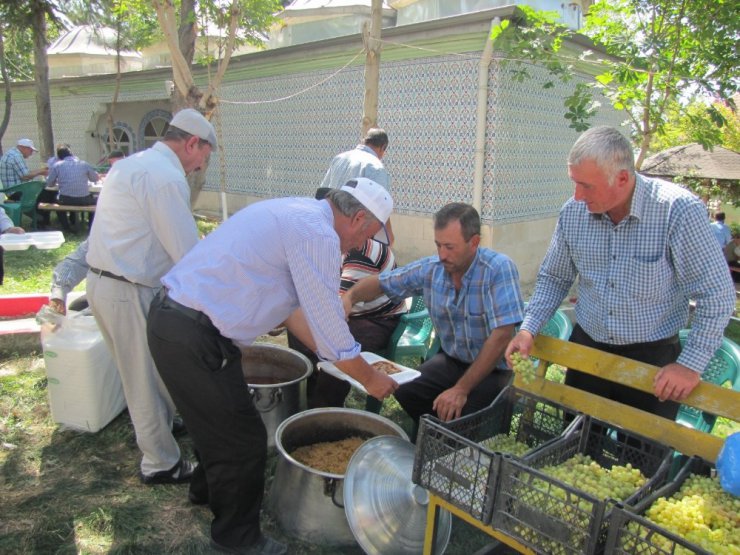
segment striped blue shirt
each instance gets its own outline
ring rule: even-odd
[[[516,266],[507,256],[485,248],[479,248],[473,261],[463,277],[461,289],[457,292],[450,275],[446,272],[437,255],[424,258],[397,269],[382,273],[380,277],[381,288],[392,300],[399,300],[409,296],[422,295],[428,309],[443,351],[452,357],[471,364],[478,355],[484,343],[496,328],[521,322],[523,315],[523,303],[519,287],[519,276]]]
[[[570,199],[562,208],[552,240],[539,272],[534,294],[528,306],[522,328],[535,334],[557,309],[578,277],[578,299],[575,310],[578,324],[596,341],[616,345],[650,342],[671,337],[688,324],[690,298],[696,301],[692,330],[677,362],[699,372],[703,371],[721,342],[723,331],[735,307],[735,291],[723,254],[711,231],[704,205],[691,193],[674,184],[637,175],[630,214],[615,226],[607,216],[589,213],[584,203]]]
[[[86,197],[89,193],[88,181],[98,182],[99,176],[92,166],[86,162],[81,160],[74,156],[68,156],[62,160],[57,162],[51,167],[46,181],[47,187],[57,184],[59,188],[59,195],[74,197]]]
[[[279,325],[298,308],[302,308],[317,346],[319,356],[330,361],[349,359],[360,355],[360,346],[349,332],[339,295],[342,258],[339,238],[334,228],[333,212],[328,202],[305,198],[280,198],[255,203],[239,211],[201,241],[178,262],[162,280],[174,300],[208,315],[221,334],[244,346],[250,345],[259,336]]]

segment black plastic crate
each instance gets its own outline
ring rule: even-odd
[[[531,448],[521,457],[525,459],[542,446],[558,438],[565,432],[574,433],[581,421],[579,413],[555,403],[509,386],[503,390],[490,406],[477,412],[446,423],[428,415],[422,417],[417,441],[413,475],[413,481],[484,523],[490,522],[494,499],[496,482],[501,454],[493,451],[483,443],[500,434],[508,434]]]
[[[647,482],[623,502],[627,505],[633,505],[664,484],[668,477],[673,453],[672,449],[630,432],[607,425],[588,416],[578,432],[548,444],[523,461],[504,456],[500,463],[498,483],[491,525],[539,553],[570,555],[604,553],[608,530],[608,519],[617,502],[608,498],[600,499],[543,473],[539,469],[552,465],[559,465],[578,454],[587,455],[605,469],[629,463],[647,477]]]
[[[712,465],[698,458],[693,458],[685,465],[674,479],[632,507],[620,506],[614,509],[610,519],[606,553],[617,555],[631,555],[635,554],[654,555],[680,555],[689,554],[710,555],[711,552],[647,519],[644,515],[648,508],[658,499],[662,497],[671,498],[682,486],[687,478],[692,474],[708,475]],[[731,547],[727,545],[727,553],[730,553]]]

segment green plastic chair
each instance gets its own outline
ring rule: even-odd
[[[716,352],[702,375],[702,380],[720,386],[727,382],[731,383],[734,390],[740,391],[740,347],[728,338],[723,338],[722,344]],[[679,423],[710,434],[716,420],[717,416],[682,404],[675,421]],[[683,347],[691,330],[685,329],[679,331],[679,340]]]
[[[402,315],[390,339],[386,350],[385,357],[396,362],[407,359],[416,359],[420,362],[425,360],[433,340],[433,325],[422,296],[414,296],[408,313]]]
[[[32,222],[31,229],[37,229],[37,215],[36,206],[38,197],[46,185],[45,181],[36,180],[38,181],[28,181],[9,187],[0,190],[3,193],[8,196],[17,192],[21,192],[21,197],[19,201],[6,201],[1,205],[13,222],[15,226],[21,226],[22,222],[22,215],[28,215]]]

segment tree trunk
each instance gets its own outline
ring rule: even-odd
[[[121,26],[120,17],[118,17],[116,23],[116,71],[114,92],[111,103],[107,111],[107,123],[109,136],[108,143],[109,152],[116,149],[114,130],[114,115],[120,91],[121,75]],[[135,150],[131,144],[131,151],[126,154],[131,155]]]
[[[379,93],[379,75],[381,43],[380,43],[382,20],[382,0],[372,0],[371,22],[368,30],[366,25],[363,32],[366,53],[365,76],[365,91],[361,132],[363,137],[369,128],[377,126],[378,103]]]
[[[36,8],[32,15],[32,22],[34,42],[34,69],[36,88],[37,121],[41,146],[40,150],[43,161],[52,156],[54,149],[48,71],[46,28],[46,12],[42,9]]]
[[[195,5],[195,0],[182,0],[180,11],[180,22],[177,30],[179,50],[187,67],[189,69],[192,65],[195,53],[195,44],[197,36]],[[173,104],[174,112],[187,107],[196,107],[198,102],[199,98],[193,98],[193,90],[181,91],[176,86],[173,98]]]
[[[11,93],[12,92],[11,85],[5,62],[4,39],[2,32],[0,32],[0,73],[3,79],[5,91],[5,107],[2,120],[0,124],[0,155],[3,155],[2,142],[2,138],[3,138],[8,126],[11,113],[12,104]]]

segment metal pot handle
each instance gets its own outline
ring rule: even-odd
[[[336,491],[339,489],[337,486],[340,482],[335,479],[331,478],[326,478],[324,486],[324,494],[331,497],[332,503],[337,507],[344,510],[344,505],[337,502],[335,498]]]
[[[252,397],[255,407],[258,412],[265,413],[272,411],[283,399],[283,393],[281,388],[270,388],[270,397],[268,406],[263,408],[258,404],[261,399],[260,389],[250,388],[249,392]]]

